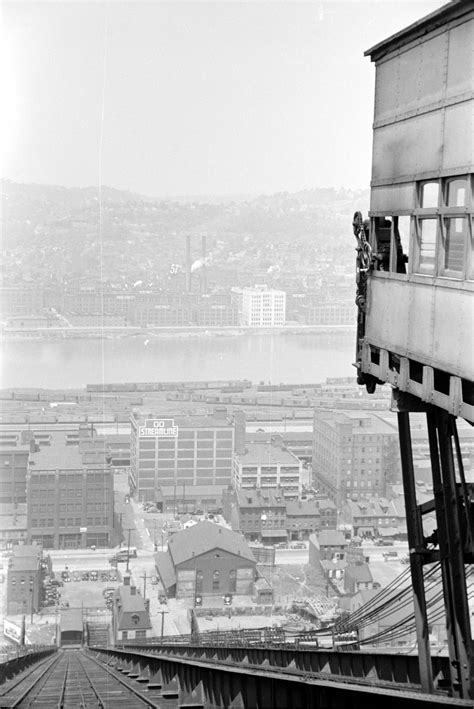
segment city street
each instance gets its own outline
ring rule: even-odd
[[[308,563],[309,559],[309,549],[275,549],[275,561],[276,565],[303,565]]]

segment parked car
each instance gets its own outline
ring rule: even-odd
[[[89,575],[89,579],[92,581],[97,581],[99,576],[98,571],[92,570]]]
[[[88,581],[89,579],[89,573],[87,572],[83,572],[82,575],[82,580],[84,581]]]
[[[275,548],[280,549],[288,549],[288,544],[285,542],[281,542],[276,544],[275,543]]]
[[[291,548],[296,549],[306,549],[306,546],[304,542],[296,542],[291,544]]]
[[[396,551],[389,551],[383,553],[383,557],[385,561],[392,560],[393,560],[396,558],[398,558],[398,552]]]
[[[379,539],[375,540],[374,544],[378,546],[393,546],[394,544],[393,540],[385,539]]]

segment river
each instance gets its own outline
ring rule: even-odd
[[[1,388],[22,387],[63,389],[68,388],[83,388],[89,383],[178,381],[232,379],[248,379],[255,383],[311,383],[322,382],[328,377],[356,376],[354,367],[355,334],[246,334],[239,336],[205,337],[134,337],[111,339],[84,339],[4,341],[2,345]]]

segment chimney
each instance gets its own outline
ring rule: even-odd
[[[207,284],[206,261],[206,249],[207,251],[206,242],[206,235],[204,232],[201,236],[201,254],[202,266],[200,271],[201,285],[201,292],[206,292],[207,288]]]
[[[130,585],[130,595],[135,596],[136,594],[136,587],[134,585]]]
[[[283,446],[283,437],[279,434],[275,434],[271,436],[271,442],[272,446],[282,448]]]
[[[124,575],[123,580],[123,585],[126,586],[130,586],[130,575]]]
[[[20,443],[23,445],[30,443],[31,443],[32,439],[34,441],[34,432],[28,429],[26,430],[22,430],[20,434]]]
[[[36,444],[34,438],[31,438],[29,442],[29,447],[30,453],[35,453],[39,448]]]
[[[185,256],[185,276],[186,292],[189,293],[191,292],[191,237],[189,233],[185,237],[186,241]]]

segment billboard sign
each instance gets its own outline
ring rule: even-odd
[[[178,436],[178,427],[174,425],[174,419],[146,419],[144,425],[139,427],[139,436],[146,438],[156,438],[160,437],[175,438]]]
[[[18,644],[22,644],[22,631],[21,626],[5,618],[3,625],[3,634],[8,638],[14,642]]]

